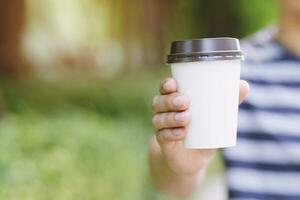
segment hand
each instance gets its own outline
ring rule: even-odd
[[[153,116],[153,126],[156,132],[155,136],[167,165],[171,171],[178,175],[193,175],[206,166],[207,162],[212,157],[214,150],[212,149],[187,149],[183,147],[183,141],[186,135],[186,127],[189,123],[192,117],[188,111],[189,105],[189,101],[188,97],[177,92],[177,88],[176,81],[172,78],[167,78],[161,83],[160,90],[160,95],[154,97],[152,106]],[[240,81],[240,92],[239,101],[242,102],[248,94],[249,88],[247,81]]]

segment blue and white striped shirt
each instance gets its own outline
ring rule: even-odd
[[[238,141],[236,147],[224,149],[223,152],[226,168],[226,174],[229,191],[229,198],[236,200],[269,200],[273,199],[288,200],[296,200],[300,199],[300,59],[294,56],[281,46],[281,44],[274,39],[276,29],[273,27],[262,31],[247,39],[241,44],[246,57],[242,71],[242,78],[248,81],[250,85],[250,92],[245,102],[240,106],[239,115]]]

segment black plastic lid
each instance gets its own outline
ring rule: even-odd
[[[167,59],[167,63],[193,62],[201,61],[206,60],[224,60],[239,59],[243,59],[243,55],[240,48],[239,40],[235,38],[225,37],[221,37],[219,38],[210,38],[196,39],[180,41],[176,41],[172,42],[171,47],[170,54]]]

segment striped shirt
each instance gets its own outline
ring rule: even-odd
[[[226,167],[226,175],[229,191],[229,198],[235,200],[274,200],[300,200],[300,59],[294,56],[281,46],[274,38],[276,30],[273,26],[264,30],[245,40],[242,44],[242,48],[245,54],[246,59],[242,68],[242,78],[248,81],[250,85],[250,92],[245,102],[240,106],[239,115],[238,141],[237,146],[223,150],[223,154]]]

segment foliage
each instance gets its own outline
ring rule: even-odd
[[[15,82],[9,81],[2,81],[2,92],[4,101],[6,105],[6,112],[0,120],[0,199],[49,199],[81,199],[154,199],[158,198],[151,188],[147,177],[147,146],[149,139],[153,133],[151,128],[150,97],[154,92],[153,79],[137,77],[133,75],[108,81],[100,81],[93,78],[43,81],[39,80],[31,80]],[[134,81],[129,81],[133,78],[143,84],[138,84]]]

